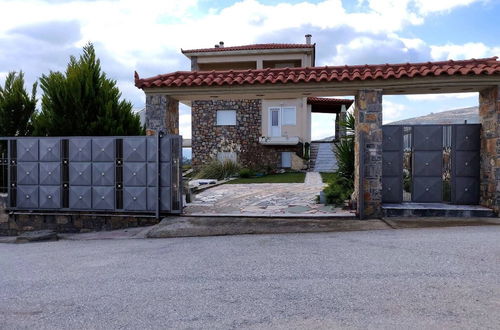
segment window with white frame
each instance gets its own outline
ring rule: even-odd
[[[217,160],[223,162],[227,160],[229,160],[235,162],[237,161],[237,157],[236,152],[218,152],[217,155]]]
[[[217,125],[221,126],[236,125],[236,110],[218,110],[217,113]]]
[[[283,107],[282,110],[283,125],[296,125],[296,108],[294,107]]]

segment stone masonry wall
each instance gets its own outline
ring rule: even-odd
[[[146,93],[146,118],[145,118],[147,134],[150,135],[154,135],[158,132],[161,131],[166,134],[179,134],[179,102],[167,95],[161,94],[150,94]]]
[[[261,132],[262,120],[261,115],[262,103],[260,99],[249,99],[245,100],[200,100],[192,102],[192,164],[195,169],[217,158],[217,152],[236,152],[238,163],[242,166],[256,169],[263,168],[277,168],[280,164],[282,151],[287,151],[301,153],[302,146],[285,146],[281,147],[271,146],[264,146],[259,143]],[[217,110],[236,110],[236,126],[216,126],[216,119]]]
[[[358,212],[362,212],[366,218],[377,218],[381,216],[382,212],[381,208],[382,200],[382,90],[360,90],[355,98],[355,119],[356,123],[355,150],[355,193],[358,197]],[[364,210],[360,209],[359,197],[362,195],[364,202]],[[364,147],[360,145],[360,137],[362,133],[364,136]],[[362,187],[359,187],[359,176],[363,175]],[[364,159],[364,166],[361,168],[361,155]]]
[[[479,101],[479,113],[482,126],[481,131],[481,155],[480,184],[480,201],[481,205],[492,208],[498,213],[500,210],[500,95],[499,86],[487,89],[480,92]]]

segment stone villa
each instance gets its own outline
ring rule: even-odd
[[[241,97],[236,94],[230,97],[210,96],[205,99],[179,100],[192,108],[192,165],[198,167],[214,159],[232,159],[244,166],[252,167],[285,168],[302,169],[306,167],[305,157],[308,153],[311,140],[311,114],[315,112],[337,114],[334,128],[332,123],[332,135],[335,130],[335,138],[342,134],[338,124],[341,117],[352,104],[354,100],[319,97],[308,97],[309,93],[299,92],[268,96],[264,93],[255,95],[255,98]],[[227,47],[221,42],[212,48],[182,50],[183,54],[191,60],[191,72],[204,72],[242,70],[257,70],[264,73],[269,69],[315,67],[315,44],[311,43],[311,35],[305,35],[305,44],[261,44]],[[146,110],[146,126],[151,129],[163,127],[166,116],[162,111],[161,100],[148,100]],[[155,94],[148,94],[147,98],[156,98]],[[193,84],[199,83],[194,79]]]

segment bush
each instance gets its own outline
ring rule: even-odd
[[[244,168],[240,170],[239,175],[240,178],[250,178],[254,176],[255,174],[253,170],[246,168]]]
[[[345,200],[349,199],[353,191],[353,181],[346,178],[342,176],[338,173],[334,173],[337,174],[329,177],[329,182],[327,186],[323,191],[325,195],[327,205],[328,204],[332,204],[336,206],[343,206]]]
[[[239,173],[240,168],[238,164],[233,161],[229,160],[220,161],[216,160],[213,161],[203,166],[197,174],[196,174],[195,178],[200,179],[213,179],[222,180],[234,176]]]
[[[333,144],[335,144],[334,153],[336,157],[338,166],[338,173],[342,176],[349,179],[354,180],[355,147],[354,134],[355,123],[355,119],[352,113],[347,113],[346,119],[339,124],[346,130],[347,135],[343,137],[338,141]]]

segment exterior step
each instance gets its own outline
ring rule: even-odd
[[[457,205],[441,203],[403,203],[399,204],[382,204],[383,215],[385,218],[398,217],[453,217],[458,218],[479,217],[483,218],[496,217],[496,216],[493,210],[479,205]]]

